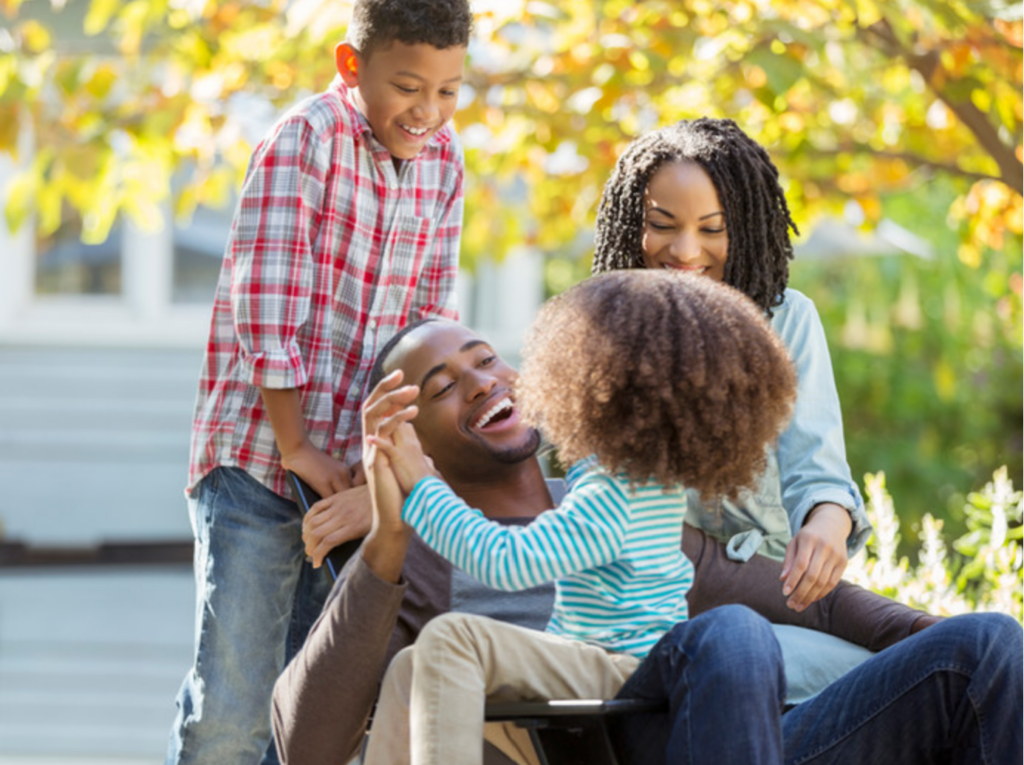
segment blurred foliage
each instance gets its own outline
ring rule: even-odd
[[[964,491],[983,482],[995,465],[1009,465],[1012,481],[1022,484],[1022,322],[1021,235],[1009,233],[999,249],[986,248],[984,268],[957,256],[962,247],[956,229],[968,224],[949,211],[958,183],[939,178],[910,191],[882,199],[886,218],[923,234],[932,244],[936,255],[931,260],[913,256],[849,257],[826,260],[798,259],[794,264],[791,285],[813,296],[824,322],[845,417],[848,456],[854,475],[884,468],[909,541],[912,529],[927,512],[949,520],[957,530],[963,528]]]
[[[652,0],[471,0],[478,19],[457,124],[467,150],[467,198],[463,259],[500,258],[510,247],[531,244],[546,253],[548,290],[557,292],[589,273],[593,220],[603,184],[626,142],[649,127],[701,114],[732,117],[768,148],[781,170],[794,216],[804,230],[856,201],[868,229],[887,216],[934,242],[938,256],[931,262],[895,257],[802,264],[793,280],[819,303],[833,347],[854,472],[884,469],[908,519],[960,508],[962,487],[976,485],[996,465],[1007,463],[1020,481],[1021,370],[1022,96],[1022,4],[1008,0]],[[0,149],[17,157],[24,170],[7,190],[6,219],[15,228],[33,214],[41,235],[55,230],[67,205],[81,211],[85,241],[101,241],[122,211],[146,229],[157,226],[175,174],[174,211],[185,219],[197,205],[223,204],[238,186],[261,123],[304,96],[320,90],[334,77],[332,46],[343,38],[350,4],[340,0],[52,0],[0,0]]]
[[[912,567],[908,558],[899,556],[899,527],[883,473],[865,476],[868,515],[876,529],[865,551],[851,560],[844,578],[911,606],[938,615],[948,616],[979,611],[999,611],[1024,623],[1024,580],[1022,576],[1022,492],[1016,491],[1004,468],[1000,468],[982,490],[969,495],[964,509],[971,531],[955,540],[950,548],[943,536],[943,522],[928,515],[924,517],[920,534],[920,551],[917,565]]]

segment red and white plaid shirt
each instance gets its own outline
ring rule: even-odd
[[[359,411],[367,378],[379,348],[411,318],[434,315],[456,318],[455,290],[462,219],[464,166],[460,142],[450,125],[435,134],[416,158],[401,163],[397,172],[390,154],[372,135],[368,122],[353,104],[338,77],[329,89],[287,112],[253,154],[229,239],[214,302],[211,331],[200,381],[193,426],[188,493],[216,466],[238,466],[280,496],[290,496],[259,388],[299,388],[307,433],[317,447],[349,464],[360,457]]]

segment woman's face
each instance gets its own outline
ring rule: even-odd
[[[645,209],[642,239],[643,260],[646,267],[676,269],[708,276],[719,282],[723,281],[729,241],[724,211],[713,183],[707,173],[697,163],[682,161],[665,164],[653,174],[645,192]]]

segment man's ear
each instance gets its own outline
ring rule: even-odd
[[[358,86],[358,74],[359,64],[358,55],[355,49],[348,43],[343,42],[336,45],[335,52],[336,68],[343,81],[347,87],[353,88]]]

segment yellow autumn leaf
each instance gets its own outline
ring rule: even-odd
[[[114,67],[108,64],[102,64],[97,67],[89,78],[85,83],[85,88],[94,98],[101,99],[106,97],[117,80],[119,76]]]
[[[51,36],[49,31],[40,23],[34,20],[28,20],[21,25],[19,29],[19,33],[26,49],[32,53],[38,53],[43,51],[50,47],[51,43]]]
[[[89,5],[89,9],[84,20],[84,30],[87,35],[92,36],[97,35],[106,29],[114,15],[121,6],[120,0],[92,0]]]
[[[863,28],[868,27],[882,19],[882,15],[877,3],[873,0],[856,0],[857,24]]]
[[[945,359],[941,359],[936,365],[933,371],[933,381],[936,392],[942,401],[950,401],[954,396],[956,392],[957,376],[955,371]]]

